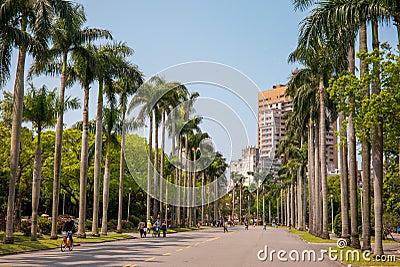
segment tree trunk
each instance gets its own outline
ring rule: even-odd
[[[104,173],[103,192],[103,211],[102,220],[101,235],[107,235],[108,229],[107,230],[108,216],[108,211],[109,195],[110,175],[110,156],[108,150],[107,153]]]
[[[181,168],[177,168],[177,176],[178,192],[178,206],[176,207],[177,211],[177,223],[179,227],[180,227],[182,223],[181,218],[181,207],[183,203],[182,197],[183,195],[182,188],[181,183],[182,185],[182,172]],[[178,162],[181,163],[182,161],[182,139],[181,135],[178,136],[179,140],[179,150],[178,155],[179,159]]]
[[[315,180],[314,187],[315,185],[314,192],[314,209],[315,213],[314,218],[314,224],[315,232],[314,232],[316,236],[320,236],[322,232],[322,219],[321,212],[322,214],[321,204],[320,189],[321,185],[320,174],[320,158],[319,160],[320,155],[319,150],[320,148],[319,143],[320,141],[318,127],[318,123],[317,123],[314,128],[314,137],[315,141],[314,150],[314,164]]]
[[[57,121],[55,136],[55,141],[54,164],[54,171],[53,175],[54,179],[53,184],[53,192],[52,215],[52,223],[51,234],[50,239],[57,239],[58,208],[59,204],[60,183],[60,179],[62,154],[62,144],[63,124],[64,104],[64,100],[66,81],[67,56],[67,52],[64,52],[63,57],[61,78],[60,89],[60,93],[59,97],[60,103],[59,111]]]
[[[154,154],[155,155],[154,160],[154,174],[153,179],[154,189],[153,210],[153,217],[155,221],[158,218],[159,214],[159,203],[160,205],[159,198],[159,191],[158,186],[159,182],[158,161],[158,123],[157,114],[155,111],[154,137],[154,145],[155,149]]]
[[[308,175],[309,183],[308,181],[309,197],[309,230],[311,234],[315,234],[315,217],[314,219],[315,211],[315,196],[314,192],[315,188],[315,183],[314,160],[314,128],[312,120],[309,121],[309,126],[308,130],[309,134],[308,143]]]
[[[167,205],[167,199],[163,195],[163,185],[164,181],[166,181],[164,178],[164,167],[165,139],[165,112],[166,111],[162,110],[162,116],[161,121],[162,119],[161,128],[161,146],[160,165],[160,218],[163,218],[163,202]],[[165,213],[167,216],[167,206],[166,206]],[[165,182],[165,190],[167,190],[167,185]]]
[[[364,139],[362,143],[362,186],[361,193],[363,198],[362,209],[363,218],[362,225],[362,237],[363,241],[362,246],[362,250],[371,250],[371,239],[370,234],[371,230],[370,221],[370,208],[371,204],[370,193],[370,176],[371,154],[370,156],[371,145],[367,138],[368,134],[366,128],[363,129],[364,135]],[[362,22],[360,26],[360,52],[364,51],[368,53],[367,42],[367,27],[366,22]],[[367,64],[364,60],[360,60],[360,77],[363,77],[367,71]],[[365,94],[365,98],[370,98],[370,90],[369,86],[366,88],[362,88]]]
[[[320,109],[320,125],[319,123],[320,131],[320,152],[321,170],[322,204],[322,233],[321,237],[325,239],[329,239],[328,226],[328,200],[327,195],[328,191],[327,180],[327,174],[326,151],[326,129],[325,118],[326,120],[325,111],[325,90],[323,78],[321,75],[320,80],[319,87]]]
[[[38,208],[40,197],[40,188],[42,168],[42,155],[40,138],[41,132],[41,128],[39,125],[38,130],[38,139],[35,156],[34,165],[33,179],[32,188],[32,209],[31,232],[31,238],[30,236],[31,241],[36,241],[37,239],[38,221]]]
[[[295,227],[294,226],[296,222],[295,200],[295,193],[294,186],[293,182],[290,187],[290,207],[290,216],[291,214],[290,225],[291,227]]]
[[[123,195],[124,175],[124,158],[125,138],[125,131],[123,127],[124,127],[125,119],[125,107],[123,107],[122,110],[122,126],[121,143],[120,158],[119,179],[119,184],[118,213],[118,220],[116,232],[118,233],[122,233],[122,216],[123,210],[122,212],[123,202]]]
[[[149,115],[149,131],[148,150],[148,161],[147,180],[147,192],[146,211],[146,217],[149,221],[151,218],[150,214],[151,198],[150,199],[151,192],[151,180],[152,152],[152,133],[153,119],[152,110]]]
[[[11,142],[10,155],[10,169],[9,192],[7,206],[6,229],[4,237],[4,243],[6,244],[14,242],[13,234],[14,220],[13,222],[14,213],[14,209],[15,191],[17,171],[19,163],[20,149],[20,142],[21,128],[23,108],[24,86],[24,72],[25,68],[26,48],[22,46],[19,48],[18,63],[16,72],[16,76],[14,88],[14,100],[12,120]]]
[[[83,114],[82,137],[81,157],[80,170],[80,190],[79,213],[78,237],[86,238],[85,228],[86,216],[86,187],[87,183],[88,161],[88,123],[89,105],[88,107],[89,99],[89,86],[87,85],[84,89],[84,99]]]
[[[99,80],[98,100],[97,107],[96,122],[95,145],[94,171],[94,190],[93,211],[92,232],[92,236],[99,236],[98,224],[99,208],[100,183],[101,170],[102,158],[102,130],[103,124],[102,126],[103,116],[103,81]]]
[[[360,244],[358,232],[358,209],[357,186],[357,176],[356,153],[356,142],[355,131],[353,121],[353,115],[354,114],[350,113],[348,118],[349,142],[348,147],[349,145],[349,164],[350,186],[350,201],[351,221],[350,219],[351,225],[351,247],[359,249],[360,248]]]
[[[383,125],[382,118],[380,118],[378,123],[375,127],[372,139],[372,163],[374,171],[374,204],[375,226],[375,234],[374,255],[384,255],[382,240],[383,232],[383,224],[382,220],[383,212],[382,198],[383,180]],[[379,49],[378,24],[377,20],[372,20],[372,27],[373,49]],[[374,78],[374,82],[372,84],[372,93],[378,95],[381,90],[379,84],[379,76]],[[380,66],[375,63],[373,67],[374,69],[378,69]]]

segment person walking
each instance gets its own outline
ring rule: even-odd
[[[167,224],[165,220],[164,220],[161,226],[161,230],[163,231],[163,237],[166,237],[167,228]]]
[[[145,229],[146,225],[145,222],[141,221],[138,226],[139,232],[140,232],[140,236],[141,238],[146,237],[146,234]]]
[[[228,227],[227,229],[228,225],[228,221],[226,220],[224,220],[223,225],[224,229],[224,233],[227,232],[228,232]]]
[[[147,220],[147,232],[149,235],[152,228],[152,224],[150,220],[151,219]]]

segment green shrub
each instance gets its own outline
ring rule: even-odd
[[[23,221],[22,223],[21,221],[20,227],[20,231],[26,236],[30,236],[31,234],[31,222],[29,221]]]
[[[86,220],[86,224],[85,225],[86,231],[91,231],[92,227],[92,220]]]
[[[130,215],[129,218],[129,222],[132,222],[134,226],[137,226],[138,225],[140,221],[145,221],[143,217],[142,219],[134,215]]]
[[[124,220],[122,220],[122,230],[130,230],[134,229],[135,226],[134,225],[132,222]]]
[[[111,221],[108,221],[107,225],[108,231],[116,231],[117,225],[117,220],[113,219],[109,220]]]
[[[42,235],[47,235],[51,233],[51,231],[52,221],[46,218],[40,217],[38,217],[38,229],[39,233],[44,234]]]
[[[341,217],[341,213],[340,213],[336,215],[334,219],[334,223],[333,227],[336,235],[339,237],[341,237],[342,225]]]

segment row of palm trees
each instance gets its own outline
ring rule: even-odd
[[[168,203],[171,197],[176,197],[175,207],[171,211],[172,225],[185,225],[192,226],[196,224],[195,206],[199,206],[196,200],[196,185],[204,185],[222,174],[227,166],[221,154],[214,152],[211,146],[204,145],[204,141],[209,138],[209,134],[201,132],[200,125],[203,118],[192,115],[194,103],[199,93],[190,93],[185,86],[177,82],[168,82],[162,77],[154,76],[142,85],[130,104],[130,110],[140,107],[138,116],[140,124],[148,123],[149,134],[148,141],[147,200],[146,219],[168,219]],[[167,130],[171,141],[172,152],[171,150],[170,160],[174,165],[170,171],[170,176],[166,174],[165,158],[165,142]],[[204,208],[205,204],[204,193],[202,191],[201,220],[204,221]],[[179,187],[169,187],[165,180]],[[213,156],[212,161],[207,161],[207,154]],[[161,140],[161,150],[159,152],[159,140]],[[167,114],[169,121],[168,125],[166,122]],[[175,192],[168,192],[168,188],[173,190]],[[212,177],[207,182],[206,177]],[[161,127],[161,139],[159,131]],[[216,164],[219,168],[214,168]]]
[[[397,1],[384,0],[346,1],[332,0],[315,3],[315,1],[293,0],[296,9],[305,10],[311,8],[310,14],[301,22],[297,48],[289,55],[289,62],[299,62],[303,67],[294,74],[289,83],[287,93],[293,100],[293,112],[288,115],[288,137],[282,141],[280,152],[283,156],[283,164],[292,178],[291,185],[295,184],[297,188],[297,211],[296,226],[303,230],[305,226],[305,207],[307,203],[304,197],[308,190],[310,232],[323,238],[329,238],[328,227],[328,209],[326,155],[326,130],[339,118],[340,152],[342,237],[347,239],[353,248],[361,248],[359,237],[357,219],[358,208],[357,191],[358,182],[357,177],[356,147],[355,110],[347,110],[339,109],[328,96],[327,91],[329,79],[339,76],[341,72],[355,73],[356,68],[355,51],[357,36],[359,41],[359,52],[368,52],[367,31],[370,24],[372,34],[371,38],[373,49],[379,49],[379,26],[394,20],[398,32],[400,45],[400,6]],[[373,135],[369,135],[367,127],[358,130],[362,146],[362,174],[363,206],[361,207],[363,218],[362,229],[363,235],[362,250],[371,250],[371,216],[370,212],[371,200],[371,183],[374,187],[374,224],[375,236],[374,255],[383,255],[382,238],[382,212],[383,156],[383,126],[381,121],[374,125]],[[379,76],[376,76],[371,84],[360,89],[366,98],[370,98],[371,94],[380,94]],[[359,67],[360,78],[376,65],[369,66],[362,56]],[[306,191],[306,166],[308,173],[308,187]],[[375,170],[371,173],[371,163]],[[291,196],[295,191],[289,189]],[[342,98],[343,102],[350,101]],[[350,216],[348,213],[350,204]]]
[[[86,190],[88,163],[88,116],[89,90],[92,83],[98,80],[98,102],[96,118],[96,146],[95,179],[93,231],[94,235],[98,234],[98,220],[99,190],[101,167],[103,116],[103,94],[107,96],[110,107],[104,117],[109,117],[106,132],[106,141],[107,159],[109,159],[111,132],[115,130],[116,117],[121,115],[122,119],[120,127],[124,127],[124,120],[127,107],[127,100],[143,82],[142,75],[135,65],[131,64],[127,59],[134,51],[123,43],[115,43],[96,46],[93,42],[99,39],[112,39],[110,32],[102,29],[83,27],[86,19],[82,6],[69,1],[54,1],[38,0],[36,1],[1,1],[0,26],[1,47],[0,54],[2,59],[0,78],[1,84],[5,85],[10,75],[12,51],[15,47],[19,51],[13,98],[13,107],[10,167],[10,180],[7,213],[6,233],[4,239],[5,243],[13,243],[13,227],[15,188],[15,181],[19,160],[20,135],[23,111],[25,61],[28,54],[33,56],[34,62],[29,71],[29,78],[35,75],[61,76],[57,108],[50,112],[41,114],[49,114],[57,116],[55,148],[54,157],[54,170],[52,224],[51,238],[57,238],[57,225],[59,201],[63,122],[63,115],[67,108],[66,104],[65,89],[77,81],[81,84],[84,92],[83,106],[81,164],[80,173],[80,192],[79,223],[78,232],[80,236],[85,236],[86,204]],[[35,165],[33,189],[33,209],[32,231],[36,231],[37,208],[40,190],[40,132],[49,122],[50,118],[43,118],[44,122],[33,121],[38,133],[38,147],[35,159]],[[122,230],[122,200],[123,160],[121,160],[120,189],[120,200],[118,230]],[[105,180],[103,194],[103,199],[107,199],[109,179],[109,161],[106,160]],[[102,233],[107,234],[107,201],[103,201],[103,222]],[[119,99],[120,111],[117,111],[116,94]],[[55,93],[47,94],[42,87],[41,96]],[[123,159],[123,144],[120,151]],[[35,239],[36,233],[31,236]]]
[[[24,98],[25,62],[28,55],[33,56],[33,63],[29,70],[28,79],[39,75],[60,76],[60,85],[56,108],[47,113],[56,124],[51,238],[57,239],[57,227],[62,159],[64,113],[72,106],[67,106],[70,100],[65,95],[65,90],[76,82],[80,84],[84,92],[82,121],[74,126],[81,129],[80,186],[78,236],[85,237],[86,207],[86,190],[88,170],[88,131],[95,132],[94,190],[92,232],[94,236],[107,233],[107,215],[109,194],[111,149],[117,134],[121,134],[118,219],[117,232],[122,231],[122,219],[125,131],[141,125],[149,118],[147,212],[146,217],[150,219],[150,183],[153,176],[153,217],[161,216],[167,218],[167,204],[164,209],[159,200],[167,199],[168,189],[159,178],[165,176],[165,149],[166,115],[172,113],[172,123],[167,127],[172,139],[173,154],[177,154],[179,163],[200,158],[199,145],[208,135],[200,131],[201,118],[191,116],[193,103],[199,94],[189,94],[186,87],[176,82],[166,82],[162,77],[154,77],[143,85],[143,74],[127,59],[134,51],[125,44],[116,42],[111,43],[103,42],[114,39],[108,30],[84,27],[86,19],[82,5],[63,0],[50,1],[46,0],[22,1],[0,0],[0,54],[1,62],[0,84],[5,85],[10,77],[12,50],[17,48],[19,52],[13,96],[12,129],[10,165],[10,178],[6,224],[5,243],[13,243],[15,189],[17,170],[19,164],[20,138]],[[182,186],[184,190],[178,192],[179,201],[193,204],[195,188],[200,179],[204,185],[207,175],[214,179],[222,174],[226,167],[225,160],[218,152],[211,167],[203,170],[200,178],[199,172],[192,168],[176,168],[170,181]],[[37,140],[38,144],[33,185],[32,239],[36,239],[37,223],[37,209],[40,191],[41,154],[40,143],[40,134],[44,126],[53,127],[50,122],[33,122],[38,134]],[[89,122],[89,90],[96,80],[98,85],[97,109],[95,122]],[[175,208],[173,216],[176,224],[182,224],[182,219],[189,215],[188,223],[195,224],[194,208],[187,209]],[[106,158],[104,168],[102,226],[99,234],[99,211],[103,145],[105,150]],[[137,121],[125,121],[129,111],[139,104],[144,104]],[[39,91],[32,89],[43,96],[54,98],[54,91],[49,92],[43,88]],[[161,151],[159,155],[158,142],[161,125]],[[127,99],[137,93],[129,107]],[[108,108],[104,108],[104,95],[108,103]],[[154,130],[154,159],[152,159],[153,149],[153,128]],[[98,40],[102,41],[102,45],[97,45]],[[78,108],[79,104],[75,103],[74,108]]]

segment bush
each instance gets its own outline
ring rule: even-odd
[[[108,229],[106,230],[111,231],[116,231],[117,225],[117,220],[113,219],[112,218],[109,222],[108,220],[107,227]]]
[[[47,235],[51,233],[51,228],[52,224],[51,220],[42,217],[38,217],[38,229],[39,233],[44,234],[42,235]]]
[[[92,227],[92,220],[86,220],[86,221],[85,225],[86,231],[91,231]]]
[[[138,225],[140,221],[147,221],[145,220],[144,219],[144,218],[141,220],[142,219],[134,215],[130,215],[129,218],[129,222],[130,222],[135,226],[137,226]]]
[[[23,221],[22,223],[21,221],[20,227],[20,231],[26,236],[30,236],[31,234],[31,222],[29,221]]]
[[[122,220],[122,230],[130,230],[134,229],[135,226],[134,225],[132,222],[124,220]]]
[[[340,213],[336,215],[334,219],[334,223],[333,227],[336,235],[339,237],[341,237],[342,225],[341,217],[341,213]]]

